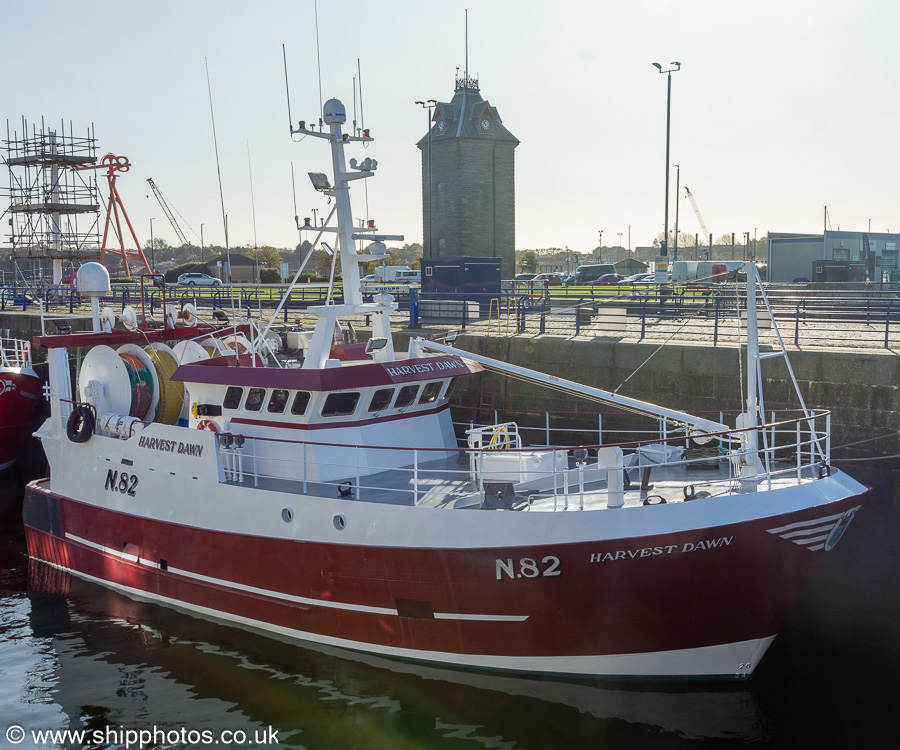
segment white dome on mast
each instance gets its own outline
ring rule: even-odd
[[[327,100],[323,108],[323,120],[327,125],[342,124],[346,122],[346,114],[344,104],[336,98]]]

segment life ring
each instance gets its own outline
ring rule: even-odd
[[[89,406],[82,404],[76,404],[67,421],[66,432],[69,440],[76,443],[81,443],[89,440],[94,431],[95,423],[95,419],[93,411]]]
[[[217,424],[211,420],[203,419],[198,424],[198,429],[202,429],[211,431],[215,433],[219,433],[219,428]]]

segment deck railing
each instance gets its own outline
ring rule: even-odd
[[[704,492],[713,495],[753,492],[759,487],[771,488],[774,482],[801,482],[821,478],[830,473],[830,412],[819,410],[806,415],[799,412],[773,412],[765,425],[697,436],[683,433],[660,438],[658,427],[649,438],[613,444],[595,444],[560,447],[524,446],[519,442],[521,427],[510,422],[473,428],[469,447],[456,449],[342,444],[219,434],[218,448],[225,481],[232,484],[374,502],[445,507],[503,507],[527,510],[538,500],[544,500],[543,509],[570,510],[601,506],[617,507],[628,492],[638,492],[644,505],[667,501],[659,494],[649,494],[651,472],[664,482],[668,492],[680,490],[688,501]],[[750,438],[755,432],[757,446],[755,451]]]
[[[0,366],[10,368],[22,368],[31,365],[31,348],[29,342],[12,338],[0,337]]]

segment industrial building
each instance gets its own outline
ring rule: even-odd
[[[900,282],[900,269],[898,265],[898,248],[900,244],[900,234],[839,231],[828,230],[821,234],[768,233],[768,281],[773,282],[790,282],[802,279],[810,281]]]

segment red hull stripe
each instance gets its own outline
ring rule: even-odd
[[[168,573],[213,585],[299,604],[393,616],[400,616],[397,608],[388,608],[296,596],[200,574],[168,566]],[[520,622],[528,619],[528,615],[505,615],[446,613],[434,613],[434,619],[494,622]],[[66,532],[66,538],[122,560],[159,569],[159,564],[128,553],[118,551],[76,536]]]

